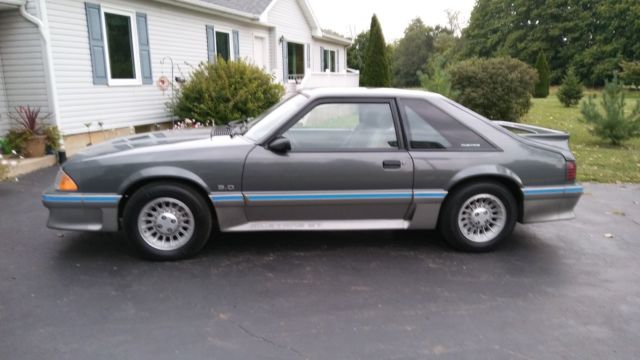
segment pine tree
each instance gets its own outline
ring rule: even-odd
[[[360,80],[362,86],[375,87],[389,87],[391,83],[390,74],[390,68],[389,57],[386,50],[386,45],[380,24],[375,13],[371,21],[371,26],[369,32],[369,40],[367,44],[364,62],[364,68]]]
[[[583,87],[575,72],[573,68],[569,68],[569,69],[563,80],[563,81],[556,95],[562,104],[567,107],[577,105],[583,96]]]
[[[539,79],[535,86],[534,95],[535,98],[545,98],[549,95],[550,73],[549,66],[545,55],[543,51],[540,51],[537,58],[535,66],[538,74]]]
[[[627,114],[625,107],[626,103],[625,98],[624,89],[615,74],[613,80],[606,83],[602,97],[601,106],[604,111],[604,115],[599,111],[592,97],[582,103],[581,112],[583,116],[582,120],[592,126],[591,131],[597,136],[607,140],[613,145],[619,146],[625,140],[640,136],[640,100],[637,101],[631,112]]]

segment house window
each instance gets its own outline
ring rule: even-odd
[[[326,50],[325,48],[324,53],[324,69],[321,70],[324,72],[328,71],[332,72],[336,72],[336,51],[332,50]]]
[[[301,44],[288,42],[287,44],[288,68],[288,80],[299,80],[304,78],[305,70],[305,66],[304,45]]]
[[[216,50],[217,56],[222,57],[226,62],[230,60],[231,49],[230,40],[230,33],[221,31],[216,31],[215,36],[216,46]]]
[[[107,68],[110,85],[127,85],[140,84],[137,33],[136,26],[133,26],[135,17],[133,13],[103,9],[103,19],[104,33],[106,36],[106,48]]]

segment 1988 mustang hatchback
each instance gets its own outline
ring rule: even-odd
[[[562,132],[531,126],[491,121],[440,95],[417,91],[357,88],[353,89],[321,89],[302,91],[277,105],[256,119],[222,128],[158,132],[118,139],[88,148],[63,165],[53,188],[43,194],[42,201],[50,211],[48,226],[57,229],[89,231],[123,231],[143,256],[156,259],[180,259],[196,254],[216,231],[231,232],[280,230],[439,229],[448,243],[458,249],[469,251],[487,251],[509,237],[517,221],[524,223],[570,219],[583,189],[575,183],[576,162],[568,147],[568,135]]]

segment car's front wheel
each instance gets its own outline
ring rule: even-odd
[[[508,189],[499,183],[489,182],[480,182],[467,185],[453,192],[444,204],[440,219],[440,229],[446,241],[455,248],[466,251],[478,252],[491,250],[507,238],[513,231],[517,217],[517,204],[515,198]]]
[[[210,208],[201,195],[189,187],[180,184],[168,183],[154,183],[143,187],[134,193],[128,200],[123,213],[123,226],[126,234],[132,244],[142,256],[156,260],[174,260],[186,258],[192,256],[202,249],[209,238],[212,228],[212,218]]]

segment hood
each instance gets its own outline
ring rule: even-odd
[[[247,144],[247,140],[240,136],[236,136],[232,138],[228,135],[211,137],[211,129],[199,129],[170,130],[159,132],[154,132],[139,134],[118,138],[105,142],[99,144],[93,145],[70,157],[70,161],[74,162],[111,156],[112,155],[135,154],[173,150],[193,148],[222,146],[236,144],[240,143]]]

